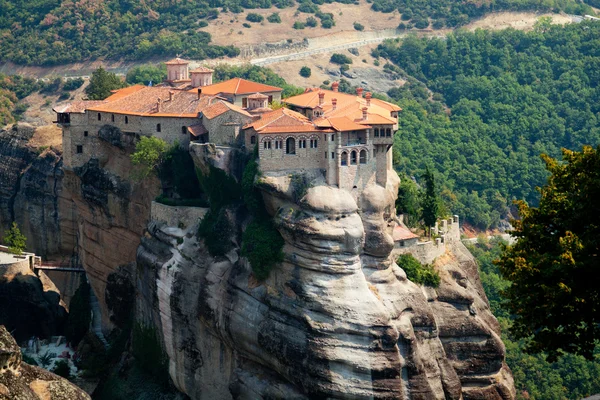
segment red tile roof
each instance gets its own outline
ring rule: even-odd
[[[254,82],[240,78],[232,78],[232,79],[222,82],[202,87],[202,93],[206,94],[215,95],[220,93],[235,94],[247,94],[261,92],[282,92],[281,88],[263,84]],[[192,92],[196,92],[198,90],[193,88]]]
[[[243,129],[251,128],[260,133],[287,133],[310,132],[321,131],[326,132],[333,131],[330,129],[323,129],[313,124],[310,120],[300,113],[285,108],[281,108],[270,112],[266,113],[261,116],[261,118],[246,125]]]
[[[199,112],[211,105],[214,97],[203,95],[199,98],[197,94],[184,91],[178,91],[165,87],[149,87],[138,85],[118,90],[112,95],[107,98],[104,102],[96,106],[86,108],[91,111],[107,112],[132,115],[145,116],[197,117]],[[160,110],[157,106],[160,98]]]
[[[208,133],[208,131],[204,126],[204,125],[200,123],[201,124],[190,125],[187,129],[189,133],[196,137],[198,137],[203,134]]]
[[[167,65],[182,65],[189,64],[189,61],[177,57],[166,62],[164,63]]]
[[[188,72],[193,73],[210,73],[215,71],[211,69],[203,66],[198,67]]]
[[[52,110],[57,113],[84,113],[87,108],[92,107],[103,104],[106,101],[102,100],[98,101],[94,100],[89,100],[85,101],[78,101],[62,105],[57,106]]]
[[[413,233],[409,230],[401,225],[398,225],[394,228],[393,233],[393,237],[394,241],[402,241],[404,240],[418,238],[419,236]]]
[[[203,116],[209,119],[212,119],[228,111],[235,111],[248,117],[253,117],[248,112],[240,107],[223,100],[218,100],[218,101],[209,106],[203,110]]]

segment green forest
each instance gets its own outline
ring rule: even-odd
[[[508,332],[512,322],[510,313],[505,305],[501,292],[506,289],[509,283],[503,279],[497,266],[492,262],[500,257],[503,241],[499,239],[493,239],[489,240],[480,238],[476,244],[467,246],[478,262],[480,270],[480,276],[493,313],[499,320],[503,334],[502,339],[506,347],[506,360],[512,371],[514,376],[518,399],[545,400],[579,399],[600,392],[600,352],[596,352],[594,361],[587,361],[584,357],[568,354],[558,358],[556,362],[552,363],[546,362],[546,353],[528,354],[524,352],[525,344],[523,340],[515,341]]]
[[[442,196],[447,208],[480,229],[496,227],[501,219],[508,217],[513,199],[523,199],[535,205],[539,195],[535,188],[544,184],[548,176],[540,154],[559,157],[561,147],[579,151],[584,144],[600,145],[600,23],[585,22],[563,26],[550,25],[547,20],[541,20],[531,32],[513,30],[493,31],[457,32],[448,36],[446,40],[409,37],[402,41],[387,41],[374,50],[374,55],[389,60],[386,69],[391,73],[405,76],[408,82],[403,87],[390,89],[387,94],[403,108],[399,120],[399,130],[395,137],[394,160],[398,171],[419,181],[429,163],[436,170]]]
[[[92,2],[82,2],[51,0],[0,0],[0,63],[9,61],[24,65],[54,65],[98,59],[110,59],[143,60],[158,56],[167,57],[178,55],[197,60],[227,56],[237,56],[240,50],[232,46],[211,45],[211,35],[201,29],[223,12],[242,13],[245,9],[297,7],[299,12],[313,14],[320,18],[323,27],[330,27],[335,24],[332,15],[320,12],[319,5],[334,0],[304,0],[297,3],[293,0],[213,0],[205,1],[191,0],[181,1],[151,0],[111,0]],[[491,11],[511,10],[563,11],[573,14],[593,13],[590,7],[574,0],[493,0],[485,2],[458,2],[450,0],[368,0],[373,10],[388,13],[398,10],[402,15],[403,27],[426,28],[431,23],[434,28],[462,26],[472,19]],[[337,0],[342,3],[357,3],[357,0]]]

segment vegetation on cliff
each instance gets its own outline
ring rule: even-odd
[[[556,361],[551,363],[546,360],[547,353],[529,354],[525,351],[528,342],[524,339],[518,339],[510,334],[510,328],[513,323],[511,313],[502,294],[505,289],[510,286],[510,282],[503,278],[498,267],[493,261],[501,256],[505,242],[499,239],[490,239],[480,238],[476,244],[466,246],[478,261],[481,280],[490,304],[492,311],[499,321],[502,329],[502,339],[506,346],[506,360],[513,373],[518,399],[523,400],[532,400],[563,399],[578,400],[584,397],[600,392],[600,382],[597,378],[600,374],[600,354],[597,350],[592,361],[588,361],[582,356],[567,354],[558,357]]]
[[[600,223],[598,211],[598,195],[600,191],[600,148],[596,149],[587,146],[580,152],[563,150],[563,163],[543,155],[548,170],[551,174],[547,184],[540,189],[541,197],[538,207],[531,207],[522,201],[518,203],[520,219],[513,221],[514,229],[511,233],[518,241],[502,254],[497,264],[504,278],[511,282],[504,292],[507,298],[506,306],[514,317],[511,332],[518,338],[528,339],[527,350],[535,352],[546,351],[550,360],[565,352],[582,355],[589,359],[594,358],[594,349],[600,337],[600,290],[595,282],[598,275],[598,251],[600,243]]]
[[[409,280],[417,284],[433,287],[435,288],[439,286],[441,279],[438,272],[430,265],[423,265],[415,258],[410,254],[402,254],[397,260],[398,266],[404,270]]]
[[[16,255],[21,255],[25,249],[26,245],[26,238],[21,232],[16,222],[13,222],[11,228],[5,233],[4,238],[4,244],[8,246],[9,252]]]
[[[448,36],[447,40],[408,37],[401,41],[387,41],[378,47],[374,54],[388,59],[397,65],[388,64],[386,70],[391,73],[412,75],[405,87],[392,89],[387,93],[403,107],[399,120],[399,133],[395,136],[394,159],[396,168],[409,176],[421,176],[427,163],[432,162],[439,175],[443,198],[449,208],[479,228],[492,227],[509,214],[509,205],[513,199],[523,199],[532,204],[537,204],[540,195],[534,188],[543,184],[548,175],[539,154],[545,153],[553,157],[559,156],[561,147],[579,150],[584,144],[597,145],[600,141],[600,126],[598,120],[600,109],[600,57],[599,49],[600,25],[592,21],[563,26],[539,26],[534,31],[524,32],[511,29],[495,32],[489,31],[457,32]]]

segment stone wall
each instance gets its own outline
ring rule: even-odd
[[[240,136],[241,127],[253,119],[252,118],[243,114],[231,110],[211,119],[204,117],[203,116],[202,123],[209,133],[208,134],[209,142],[219,145],[237,145],[239,146],[244,144],[243,137]]]
[[[151,207],[151,220],[162,222],[171,227],[178,227],[184,229],[195,224],[204,217],[210,208],[177,206],[169,206],[153,201]]]
[[[392,252],[395,258],[402,254],[411,254],[423,264],[429,264],[433,263],[435,259],[444,255],[448,249],[448,244],[460,242],[459,217],[455,215],[452,219],[443,220],[438,223],[432,229],[432,234],[439,237],[432,240],[423,241],[418,241],[412,246],[398,247]]]

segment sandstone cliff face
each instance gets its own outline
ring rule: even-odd
[[[0,326],[0,400],[89,400],[90,398],[87,394],[67,380],[45,370],[22,362],[21,357],[21,350],[4,326]]]
[[[308,188],[295,188],[288,176],[265,176],[259,180],[265,203],[285,241],[285,261],[276,267],[265,282],[256,282],[246,261],[239,256],[239,231],[231,238],[237,247],[225,257],[213,258],[195,234],[195,225],[186,230],[151,223],[138,251],[138,315],[161,331],[170,362],[170,374],[177,387],[194,399],[322,398],[372,399],[513,399],[515,395],[510,373],[504,362],[504,348],[498,337],[498,325],[490,312],[478,278],[475,262],[459,241],[436,265],[442,274],[443,282],[439,289],[424,289],[412,283],[392,259],[395,196],[399,179],[392,173],[386,188],[374,185],[354,194],[327,186],[320,177],[308,177]],[[229,216],[240,231],[247,222],[241,214],[231,212]]]
[[[73,252],[75,241],[73,218],[70,199],[62,191],[63,178],[61,149],[35,147],[29,144],[35,133],[35,128],[24,124],[0,132],[0,199],[0,238],[13,221],[17,222],[22,232],[28,239],[27,248],[38,255],[46,257],[70,256]]]

